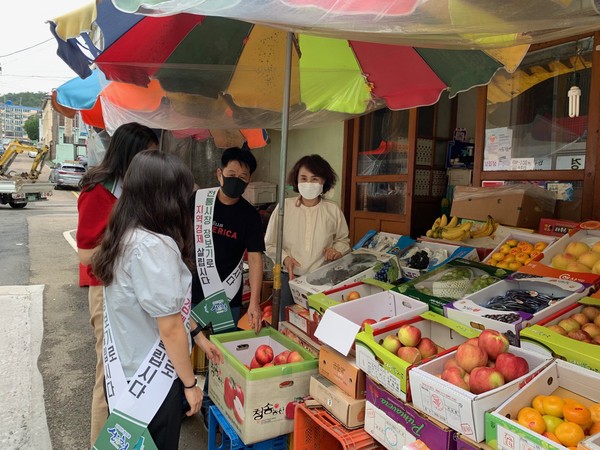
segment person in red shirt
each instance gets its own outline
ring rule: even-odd
[[[131,161],[136,154],[145,149],[158,149],[158,137],[151,128],[136,123],[127,123],[119,127],[113,135],[102,162],[97,166],[89,169],[80,182],[81,193],[78,199],[78,223],[76,237],[79,259],[85,267],[90,278],[88,296],[90,319],[96,339],[95,347],[97,359],[92,401],[91,422],[91,445],[95,442],[108,416],[108,408],[104,393],[104,372],[102,358],[103,332],[103,287],[101,281],[94,277],[91,267],[91,258],[99,246],[104,234],[111,211],[121,192],[121,183]]]

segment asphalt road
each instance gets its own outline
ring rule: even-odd
[[[28,448],[81,449],[89,448],[89,430],[91,395],[93,383],[95,358],[87,301],[87,288],[79,286],[77,254],[72,246],[77,220],[77,191],[56,191],[48,201],[29,203],[24,209],[16,210],[0,204],[0,286],[19,286],[22,291],[33,285],[43,285],[43,306],[39,323],[43,323],[43,333],[37,366],[42,375],[43,397],[39,395],[45,414],[51,445],[42,442]],[[184,420],[179,449],[207,449],[206,434],[199,416]],[[25,422],[26,432],[43,436],[44,424],[37,423],[44,416],[23,414],[18,423]],[[15,431],[3,425],[0,429],[0,440],[3,449],[24,448],[10,439]],[[39,330],[2,322],[9,319],[4,315],[0,315],[0,325],[5,333],[31,333]],[[27,170],[31,164],[26,155],[19,155],[12,168],[16,170]],[[6,365],[15,355],[0,355],[3,368],[0,377],[8,381]],[[35,378],[22,377],[22,384],[28,384],[33,393],[39,386],[34,386]],[[4,409],[11,400],[4,395],[0,397],[0,410]],[[29,342],[31,337],[10,335],[18,342]],[[41,179],[47,179],[49,170],[45,168]]]

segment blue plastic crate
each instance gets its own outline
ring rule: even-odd
[[[217,406],[209,406],[208,434],[208,450],[240,450],[244,449],[261,450],[283,450],[287,449],[287,435],[283,435],[278,437],[249,445],[245,445],[233,428],[219,410]]]

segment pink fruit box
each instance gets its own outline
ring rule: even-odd
[[[447,360],[455,357],[456,350],[433,359],[426,363],[416,367],[411,370],[409,381],[413,404],[416,409],[434,418],[476,442],[485,441],[485,426],[484,415],[486,411],[493,410],[521,389],[553,360],[551,356],[534,352],[516,347],[510,345],[509,352],[526,359],[529,365],[530,372],[495,389],[479,394],[474,394],[443,380],[439,377]]]
[[[589,292],[590,286],[575,281],[546,277],[533,277],[520,273],[513,273],[506,279],[489,286],[462,299],[444,305],[444,315],[449,318],[460,323],[479,329],[494,329],[504,334],[512,345],[520,346],[520,334],[523,329],[545,318],[566,307],[575,303]],[[502,296],[508,291],[513,289],[533,291],[556,297],[563,298],[533,314],[523,311],[500,311],[482,306],[495,296]]]
[[[591,343],[581,342],[566,336],[561,335],[547,328],[547,326],[557,324],[561,320],[581,311],[585,306],[590,305],[600,306],[600,298],[584,297],[578,303],[570,305],[541,321],[537,324],[524,330],[521,332],[522,346],[537,351],[549,351],[555,356],[566,360],[572,363],[600,373],[600,346]]]
[[[533,449],[548,449],[567,450],[567,448],[521,425],[515,421],[521,408],[530,406],[533,399],[538,395],[555,395],[572,398],[587,406],[600,401],[600,374],[561,360],[555,360],[522,389],[510,397],[497,408],[485,414],[486,432],[486,443],[494,448]],[[577,448],[598,449],[599,434],[581,442]],[[589,446],[585,446],[587,441]]]
[[[333,348],[344,355],[348,355],[353,347],[357,333],[361,331],[363,320],[370,318],[376,321],[371,327],[376,330],[384,328],[392,323],[417,317],[428,310],[428,305],[420,301],[393,291],[385,291],[331,307],[326,310],[315,332],[315,337],[321,342]]]
[[[587,244],[591,247],[595,242],[600,241],[600,230],[574,230],[568,234],[566,234],[544,251],[544,255],[541,260],[531,262],[517,270],[520,272],[544,276],[564,279],[568,279],[592,285],[597,288],[600,288],[600,275],[588,272],[575,272],[552,267],[552,260],[556,255],[564,253],[567,246],[570,242],[581,241]]]
[[[436,358],[447,352],[455,350],[457,346],[464,342],[469,338],[477,337],[480,332],[468,326],[463,325],[432,312],[428,311],[417,317],[403,321],[396,321],[381,329],[374,330],[369,327],[366,331],[360,332],[356,338],[356,360],[358,367],[374,380],[396,397],[405,402],[410,401],[411,397],[409,386],[409,377],[411,370],[428,360],[412,365],[389,351],[381,345],[387,335],[396,335],[401,325],[410,324],[420,329],[422,338],[427,336],[442,349]]]
[[[213,335],[209,338],[223,353],[225,361],[222,365],[209,364],[209,396],[227,418],[245,445],[267,440],[293,431],[294,425],[293,415],[294,402],[309,395],[310,377],[318,373],[318,360],[302,347],[271,327],[262,328],[258,335],[252,330]],[[275,355],[285,350],[298,351],[304,360],[299,362],[249,370],[245,365],[249,365],[258,347],[263,344],[270,345]]]

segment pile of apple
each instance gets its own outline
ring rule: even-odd
[[[272,305],[273,304],[269,303],[264,306],[261,306],[261,310],[262,314],[261,320],[264,321],[272,322]]]
[[[437,345],[429,338],[425,337],[421,337],[421,333],[420,329],[412,325],[406,324],[400,327],[396,335],[389,335],[384,338],[381,344],[385,349],[395,354],[403,360],[411,364],[416,364],[427,358],[431,357],[437,354],[439,350]]]
[[[595,344],[600,344],[600,308],[591,305],[583,308],[580,312],[572,314],[568,317],[561,320],[557,324],[547,326],[547,328],[557,333],[583,342]]]
[[[486,261],[488,265],[515,271],[528,263],[541,254],[548,244],[547,242],[541,241],[533,243],[524,240],[508,239],[505,243],[500,246],[496,252],[492,253]]]
[[[566,246],[563,253],[556,254],[551,261],[551,265],[555,268],[574,272],[578,272],[600,274],[600,241],[595,242],[591,247],[583,241],[571,241]]]
[[[301,354],[297,351],[284,350],[275,356],[272,346],[266,344],[262,344],[257,348],[249,366],[246,366],[249,370],[266,367],[281,365],[283,364],[299,362],[304,360]]]
[[[478,338],[472,338],[458,346],[455,356],[445,362],[443,371],[439,376],[445,381],[475,394],[479,394],[499,387],[524,375],[529,372],[529,364],[525,359],[508,352],[509,342],[506,337],[497,331],[485,329]]]

